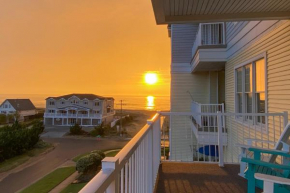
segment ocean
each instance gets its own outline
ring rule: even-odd
[[[122,100],[123,105],[123,109],[134,110],[143,110],[158,111],[156,110],[166,111],[170,109],[170,97],[168,96],[144,96],[124,95],[109,95],[115,98],[115,109],[119,109],[121,108],[120,101]],[[17,99],[25,98],[29,98],[34,104],[37,108],[45,108],[45,99],[51,95],[41,94],[0,94],[0,105],[5,99],[10,98],[19,98]]]

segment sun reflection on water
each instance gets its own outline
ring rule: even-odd
[[[153,96],[147,96],[147,104],[146,109],[151,110],[153,110],[155,106],[154,101],[155,97]]]

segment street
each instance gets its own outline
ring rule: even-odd
[[[129,140],[105,139],[97,140],[93,138],[83,138],[79,139],[69,138],[43,138],[43,140],[55,144],[57,144],[55,149],[48,153],[39,157],[39,160],[34,164],[23,169],[23,170],[13,173],[9,175],[0,182],[0,188],[1,192],[10,193],[18,191],[29,185],[35,181],[41,178],[55,169],[67,161],[73,158],[78,155],[97,149],[101,150],[122,148]]]

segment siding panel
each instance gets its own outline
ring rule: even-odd
[[[188,25],[182,24],[175,24],[171,26],[172,33],[171,37],[172,47],[172,56],[171,54],[172,59],[172,63],[190,63],[192,56],[191,50],[192,50],[193,45],[198,29],[198,24],[186,24]]]

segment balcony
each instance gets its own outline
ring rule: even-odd
[[[226,53],[225,32],[225,28],[224,23],[201,23],[192,49],[192,53],[191,70],[192,72],[201,71],[215,71],[223,69],[225,65],[226,61]]]
[[[99,114],[78,114],[62,113],[44,113],[44,118],[91,118],[100,119],[103,117]]]
[[[215,113],[171,112],[160,112],[154,116],[124,148],[114,158],[105,158],[102,162],[102,170],[80,191],[81,193],[94,192],[118,193],[149,192],[147,193],[156,192],[160,193],[167,192],[246,192],[247,188],[247,181],[237,174],[244,171],[240,161],[244,153],[239,153],[242,148],[236,144],[242,144],[246,145],[249,138],[254,141],[253,146],[260,147],[273,148],[275,144],[279,143],[279,137],[287,123],[288,119],[288,113],[273,113],[253,114],[225,113],[219,112]],[[214,145],[213,151],[205,144],[198,144],[194,132],[188,127],[192,121],[192,117],[197,117],[200,116],[210,116],[217,121],[218,133],[217,131],[218,144]],[[258,118],[265,120],[268,124],[262,125],[251,120],[258,120]],[[167,132],[167,123],[169,123],[170,133]],[[227,128],[228,134],[224,135],[225,130],[221,128]],[[169,152],[165,151],[166,143],[169,148]],[[243,123],[236,119],[242,117]],[[227,146],[223,145],[225,139],[227,142]]]
[[[193,115],[191,119],[191,127],[197,139],[197,143],[199,144],[208,145],[217,145],[218,143],[218,131],[217,118],[216,114],[219,110],[222,113],[224,113],[224,104],[201,104],[196,102],[192,102],[192,106],[191,107]],[[220,120],[222,121],[222,125],[223,145],[227,145],[227,131],[225,127],[225,120]],[[212,113],[214,114],[212,115],[208,115]],[[201,114],[205,114],[206,115],[201,115]]]

